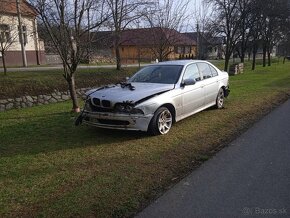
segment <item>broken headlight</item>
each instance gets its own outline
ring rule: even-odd
[[[115,108],[117,112],[125,113],[134,114],[143,114],[145,113],[141,110],[136,108],[135,109],[133,105],[129,104],[116,104]]]
[[[92,111],[91,105],[90,101],[91,103],[91,99],[89,97],[86,101],[85,99],[84,106],[84,110],[87,111]]]

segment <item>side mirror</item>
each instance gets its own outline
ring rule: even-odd
[[[186,79],[182,81],[181,85],[182,87],[190,85],[194,85],[196,83],[195,79]]]
[[[130,78],[131,77],[126,77],[125,79],[127,82]]]

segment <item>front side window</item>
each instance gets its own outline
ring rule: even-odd
[[[184,75],[183,80],[190,79],[195,79],[195,81],[200,81],[201,79],[200,74],[198,68],[196,64],[192,64],[188,66],[185,71]]]
[[[177,83],[178,80],[180,76],[183,66],[179,65],[151,65],[153,66],[149,66],[145,67],[139,71],[130,79],[129,78],[129,82],[152,83],[173,84]]]
[[[7,42],[11,41],[10,40],[10,33],[9,26],[5,24],[0,24],[0,40],[2,43]]]
[[[201,72],[203,79],[211,78],[212,76],[211,70],[208,64],[206,63],[199,63],[197,64],[200,72]]]

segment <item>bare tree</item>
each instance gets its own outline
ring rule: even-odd
[[[88,56],[88,49],[89,43],[88,34],[90,30],[95,30],[103,24],[108,18],[107,14],[105,13],[103,1],[87,0],[31,0],[31,4],[34,5],[38,13],[47,33],[50,37],[55,49],[62,59],[63,65],[63,75],[68,84],[73,106],[72,110],[77,112],[80,110],[77,99],[75,79],[75,74],[80,61]],[[90,11],[95,13],[86,13],[89,11]]]
[[[252,51],[252,70],[255,70],[256,64],[256,58],[259,46],[259,44],[261,37],[262,34],[261,33],[263,20],[261,18],[260,14],[260,10],[257,6],[255,11],[253,11],[252,16],[255,16],[255,20],[253,22],[251,31],[250,36],[250,46],[248,43],[247,49],[251,49]]]
[[[121,69],[120,45],[121,41],[121,35],[122,31],[126,29],[130,24],[138,19],[143,16],[142,12],[144,8],[142,8],[146,5],[150,4],[149,2],[142,0],[106,0],[106,2],[112,16],[112,19],[111,26],[113,30],[114,47],[116,60],[116,65],[117,71]]]
[[[272,65],[271,64],[271,53],[274,45],[276,45],[282,38],[285,31],[287,31],[287,19],[289,16],[289,10],[287,7],[287,0],[257,0],[257,3],[261,9],[262,27],[261,34],[262,32],[263,50],[263,66],[266,67],[266,59],[268,59],[268,66]]]
[[[209,5],[206,1],[202,1],[201,5],[199,4],[195,4],[192,13],[192,17],[194,25],[193,24],[192,29],[196,29],[197,39],[196,38],[197,47],[197,51],[196,58],[198,59],[202,59],[207,58],[208,54],[207,55],[208,49],[208,42],[214,39],[215,33],[216,35],[215,31],[212,31],[210,27],[212,13],[213,13],[210,9]]]
[[[17,20],[15,17],[11,17],[0,14],[0,49],[4,71],[4,75],[6,76],[7,75],[6,56],[6,52],[11,48],[18,38],[18,31],[17,24]]]
[[[257,9],[255,2],[252,0],[238,0],[238,4],[237,5],[238,9],[238,13],[240,22],[240,26],[238,32],[240,33],[240,37],[236,50],[237,51],[241,61],[241,63],[244,63],[246,51],[247,51],[249,40],[255,26],[255,22],[257,19],[257,13],[255,13]]]
[[[212,24],[211,24],[213,29],[218,33],[224,36],[226,41],[224,70],[227,71],[229,66],[229,61],[238,41],[240,38],[240,20],[238,6],[239,0],[208,0],[208,2],[212,3],[214,12],[215,12],[215,16]]]
[[[174,45],[178,44],[180,39],[178,31],[181,31],[185,24],[186,19],[190,16],[185,12],[187,12],[188,0],[172,1],[174,0],[163,0],[159,1],[155,1],[153,7],[148,7],[144,15],[146,19],[149,24],[150,28],[152,28],[152,33],[154,46],[150,47],[155,56],[161,61],[166,60],[170,54],[174,51]]]

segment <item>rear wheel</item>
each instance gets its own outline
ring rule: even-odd
[[[223,88],[220,88],[220,89],[217,96],[216,101],[216,108],[219,109],[223,108],[225,99],[224,92]]]
[[[149,126],[149,132],[153,135],[163,135],[168,133],[171,128],[173,120],[172,114],[169,109],[165,107],[160,107],[155,113],[153,117]]]

